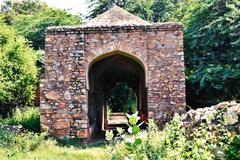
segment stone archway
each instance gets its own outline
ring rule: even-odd
[[[103,111],[106,106],[105,102],[104,97],[107,93],[108,90],[118,83],[124,82],[133,89],[136,95],[137,103],[137,110],[147,113],[147,101],[145,81],[145,77],[144,68],[135,60],[129,57],[127,53],[124,54],[119,51],[115,51],[102,59],[94,62],[91,66],[89,70],[89,83],[88,108],[89,126],[91,136],[97,135],[101,135],[99,134],[104,129],[102,128],[104,121],[104,117]],[[106,123],[105,126],[106,128]]]
[[[183,40],[183,25],[178,23],[150,23],[116,6],[101,15],[80,26],[70,27],[66,26],[58,27],[50,27],[46,30],[45,39],[45,64],[46,66],[44,79],[40,82],[41,98],[40,110],[41,112],[41,130],[47,130],[52,135],[61,138],[66,137],[88,139],[94,130],[98,132],[101,131],[102,112],[101,110],[103,101],[99,93],[107,90],[106,84],[114,85],[116,83],[122,81],[126,82],[137,94],[139,110],[143,109],[147,112],[148,118],[153,118],[157,121],[159,126],[163,125],[170,120],[175,112],[182,112],[185,108],[185,88],[184,65]],[[98,112],[91,114],[97,106],[93,103],[100,105]],[[94,117],[98,118],[95,124]],[[130,79],[135,75],[135,80]],[[98,93],[94,99],[92,96]],[[99,103],[95,103],[96,99]]]

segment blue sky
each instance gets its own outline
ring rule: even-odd
[[[88,12],[88,9],[87,0],[39,0],[45,2],[51,7],[62,9],[66,9],[69,10],[70,13],[75,14],[79,14],[79,13],[83,15],[84,16],[86,16]],[[1,5],[4,0],[0,0],[0,5]]]

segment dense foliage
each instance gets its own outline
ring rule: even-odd
[[[18,108],[14,110],[12,115],[4,119],[0,119],[0,126],[1,124],[10,125],[21,125],[26,129],[29,131],[36,132],[40,132],[40,113],[39,108],[33,107],[26,107],[24,108]]]
[[[5,0],[0,9],[0,81],[0,112],[4,117],[13,108],[27,105],[33,100],[37,81],[37,74],[40,78],[44,72],[44,51],[37,49],[44,49],[44,32],[47,27],[51,26],[80,24],[80,17],[72,15],[63,10],[55,9],[49,7],[44,3],[37,0],[25,0],[19,1]]]
[[[88,0],[90,5],[88,6],[92,9],[89,14],[88,18],[93,18],[106,11],[115,5],[119,6],[140,17],[146,20],[154,22],[176,21],[177,20],[178,21],[185,16],[185,13],[189,8],[186,7],[193,1],[187,0],[156,0]]]
[[[153,3],[153,0],[133,0],[135,1],[129,0],[89,0],[90,8],[94,8],[90,11],[88,18],[93,18],[106,11],[112,7],[113,5],[117,5],[127,10],[132,13],[145,19],[151,21],[153,13],[151,8]]]
[[[226,153],[226,159],[231,160],[235,160],[240,159],[240,135],[236,135],[231,142],[228,147]]]
[[[121,128],[117,128],[117,135],[114,136],[114,131],[106,131],[106,138],[109,143],[105,146],[98,142],[93,144],[83,145],[79,139],[71,140],[66,137],[60,140],[60,143],[44,134],[41,134],[30,132],[23,134],[17,134],[13,132],[1,129],[0,130],[0,159],[51,159],[56,157],[58,159],[77,159],[81,157],[86,160],[91,159],[121,159],[154,160],[158,159],[175,160],[192,159],[201,160],[222,159],[223,157],[227,160],[234,160],[239,159],[239,152],[240,138],[238,134],[234,137],[229,137],[229,132],[224,128],[222,119],[225,112],[224,108],[218,112],[216,116],[208,118],[206,122],[200,125],[187,128],[182,127],[182,123],[178,114],[174,117],[173,121],[166,125],[166,126],[163,130],[159,130],[153,120],[149,120],[147,130],[142,130],[138,127],[142,125],[138,122],[139,118],[136,113],[132,115],[128,115],[129,121],[129,127],[126,131]],[[34,117],[39,114],[39,110],[35,108],[27,108],[25,111],[16,113],[19,118],[11,117],[7,120],[0,121],[0,123],[4,121],[5,125],[12,121],[18,121],[18,124],[29,123],[28,127],[32,124],[29,117]]]
[[[154,160],[158,159],[169,160],[181,160],[185,159],[204,160],[220,159],[224,157],[227,159],[232,158],[237,158],[239,150],[235,147],[239,146],[239,138],[237,135],[232,141],[229,133],[221,123],[222,121],[222,111],[219,111],[216,117],[209,117],[205,123],[202,123],[198,126],[192,126],[188,128],[184,128],[181,121],[179,116],[176,114],[171,123],[167,124],[162,131],[156,126],[153,120],[149,120],[148,127],[147,131],[141,131],[139,126],[142,125],[138,123],[139,118],[136,113],[132,115],[128,115],[129,121],[129,127],[126,133],[123,129],[117,128],[118,133],[114,139],[114,134],[111,130],[106,132],[106,138],[110,144],[108,148],[109,154],[109,159],[116,159],[139,160]],[[216,124],[212,123],[215,121],[219,122]],[[231,142],[229,146],[229,141]]]
[[[27,41],[21,36],[17,36],[11,28],[0,22],[0,111],[2,114],[6,113],[16,106],[23,106],[30,103],[34,96],[35,91],[35,87],[37,78],[36,56],[33,50],[27,45]]]
[[[2,155],[1,154],[1,159],[5,157],[6,156],[9,159],[13,158],[16,154],[21,153],[25,153],[25,154],[38,148],[41,143],[44,139],[45,135],[43,134],[38,134],[31,132],[30,132],[23,134],[17,134],[13,132],[0,129],[0,149],[3,148],[8,149],[5,156]]]
[[[222,101],[236,99],[240,100],[240,44],[239,46],[240,39],[239,35],[240,31],[239,27],[240,23],[240,1],[236,0],[231,0],[227,1],[223,0],[208,0],[200,3],[193,9],[192,14],[187,24],[185,32],[185,42],[186,64],[186,73],[188,81],[188,99],[190,102],[195,99],[199,99],[203,104],[212,103],[216,103]]]
[[[67,25],[71,25],[80,24],[80,18],[79,16],[75,16],[68,13],[64,10],[50,8],[46,4],[39,1],[30,0],[16,1],[12,2],[8,0],[2,5],[1,12],[2,10],[1,14],[4,15],[4,19],[7,24],[12,25],[17,32],[19,34],[23,36],[29,40],[34,48],[35,49],[44,49],[44,32],[47,27],[52,26]]]
[[[115,4],[126,9],[132,13],[141,17],[146,20],[154,22],[179,21],[183,23],[185,27],[184,34],[184,44],[186,68],[187,90],[187,104],[196,107],[209,105],[228,100],[240,100],[240,35],[239,37],[240,31],[240,1],[238,0],[185,0],[137,0],[132,1],[126,0],[89,0],[92,7],[89,17],[93,18],[110,8]]]
[[[113,112],[123,112],[128,113],[129,111],[136,112],[137,110],[137,104],[134,90],[131,88],[125,83],[117,83],[114,87],[109,90],[109,91],[105,96],[106,105],[107,105],[109,109]]]

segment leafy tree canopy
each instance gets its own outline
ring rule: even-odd
[[[185,38],[186,72],[188,83],[188,93],[190,102],[199,99],[203,105],[209,103],[216,103],[222,101],[236,99],[240,100],[240,36],[239,38],[240,30],[240,2],[237,0],[231,0],[227,1],[223,0],[207,0],[203,2],[199,1],[193,10],[192,14],[186,26],[185,33]]]
[[[44,3],[41,2],[37,0],[36,1],[32,0],[13,1],[7,0],[1,7],[1,14],[5,16],[4,17],[5,23],[6,23],[13,26],[13,27],[17,32],[19,34],[23,36],[29,40],[31,42],[34,49],[43,49],[44,47],[44,32],[47,27],[52,26],[67,25],[71,25],[80,24],[80,17],[78,16],[73,15],[69,14],[66,10],[54,9],[49,7]]]
[[[152,18],[152,12],[151,8],[153,3],[153,0],[89,0],[89,7],[92,8],[88,17],[89,18],[93,18],[104,12],[108,10],[115,5],[117,5],[125,9],[134,14],[139,16],[144,19],[149,20],[153,19]]]
[[[190,4],[190,0],[138,0],[89,0],[89,7],[92,8],[92,9],[89,14],[88,18],[93,18],[106,11],[112,7],[113,5],[117,5],[140,17],[146,20],[154,22],[177,21],[178,21],[183,17],[188,5]]]
[[[13,29],[0,22],[0,113],[5,114],[15,107],[19,106],[23,106],[30,103],[34,97],[35,87],[37,78],[36,55],[32,49],[27,45],[27,41],[23,37],[16,35]]]

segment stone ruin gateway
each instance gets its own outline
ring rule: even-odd
[[[144,111],[148,118],[154,118],[161,125],[170,120],[173,116],[174,112],[180,112],[185,110],[185,88],[184,65],[183,40],[183,28],[182,24],[176,23],[150,23],[139,18],[116,6],[86,23],[75,27],[68,26],[56,27],[49,27],[45,33],[45,61],[46,67],[45,74],[45,78],[41,80],[40,88],[41,92],[40,108],[41,116],[41,127],[42,131],[47,131],[52,135],[59,138],[67,137],[74,138],[88,139],[102,132],[108,125],[106,121],[104,95],[108,88],[119,82],[125,82],[134,90],[136,97],[138,111]]]

